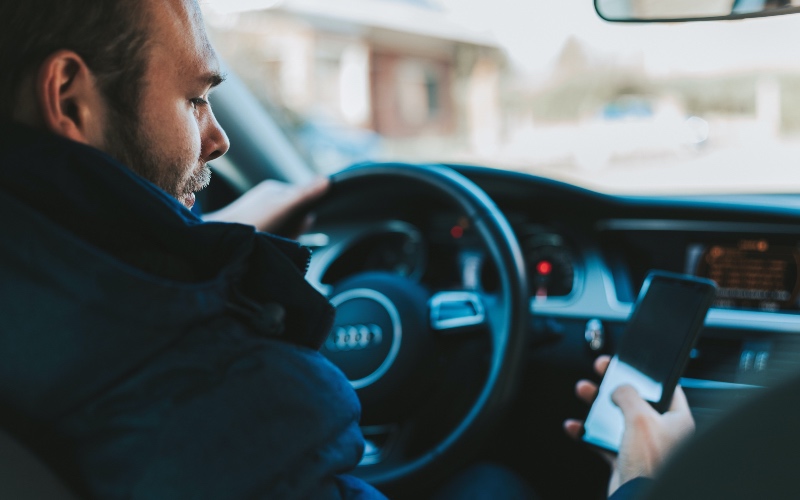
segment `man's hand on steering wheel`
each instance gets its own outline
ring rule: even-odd
[[[232,222],[253,225],[260,231],[268,232],[295,239],[312,225],[314,218],[308,212],[309,205],[323,196],[331,185],[329,179],[323,177],[302,185],[290,184],[274,180],[266,180],[256,185],[233,202],[220,210],[204,215],[203,219],[209,221]]]

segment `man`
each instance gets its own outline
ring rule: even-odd
[[[0,401],[3,427],[39,454],[78,495],[99,498],[382,497],[376,490],[353,478],[339,475],[356,467],[363,449],[357,398],[343,375],[316,351],[329,329],[333,316],[332,306],[302,279],[309,253],[292,242],[257,233],[251,225],[203,223],[188,210],[210,178],[207,163],[227,152],[229,144],[208,103],[209,92],[223,80],[195,0],[31,0],[1,4],[0,15],[7,25],[0,35],[1,97],[0,225],[5,233],[0,250],[0,294],[4,300],[0,324]],[[322,182],[289,196],[282,208],[324,191]],[[254,222],[265,228],[280,222],[286,211],[279,207],[264,221]]]
[[[363,449],[358,402],[345,377],[316,351],[329,329],[334,310],[302,278],[309,254],[294,243],[255,232],[280,227],[292,209],[326,190],[324,181],[294,192],[266,183],[226,210],[208,216],[208,220],[241,220],[251,225],[203,223],[188,210],[210,178],[207,163],[224,154],[230,146],[209,105],[209,92],[223,80],[195,0],[30,0],[1,4],[0,16],[8,25],[0,34],[0,131],[0,225],[5,233],[0,249],[0,292],[4,301],[0,323],[0,424],[36,452],[78,495],[105,498],[297,498],[383,498],[374,488],[342,474],[356,467]],[[264,200],[275,201],[276,188],[283,198],[259,214]]]

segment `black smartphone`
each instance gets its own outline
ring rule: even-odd
[[[611,394],[621,385],[629,384],[661,414],[669,408],[675,388],[689,358],[690,353],[702,328],[706,314],[715,296],[717,287],[713,281],[688,275],[677,274],[660,271],[651,271],[646,278],[621,338],[616,353],[613,357],[599,387],[598,394],[585,421],[583,440],[590,444],[615,453],[619,450],[624,429],[623,412],[611,401]]]

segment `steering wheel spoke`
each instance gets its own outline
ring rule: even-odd
[[[361,460],[359,466],[377,465],[382,463],[390,457],[394,447],[397,442],[398,426],[394,424],[385,424],[387,425],[362,426],[361,429],[365,439],[365,449]]]
[[[473,332],[483,328],[487,322],[487,314],[482,297],[479,293],[472,291],[442,291],[433,295],[429,301],[430,323],[432,330],[445,335]]]

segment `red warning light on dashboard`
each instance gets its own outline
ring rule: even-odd
[[[456,225],[451,228],[450,233],[453,238],[457,239],[461,238],[464,234],[464,229],[461,225]]]
[[[538,262],[536,267],[537,273],[544,276],[549,275],[552,271],[552,264],[545,260]]]

